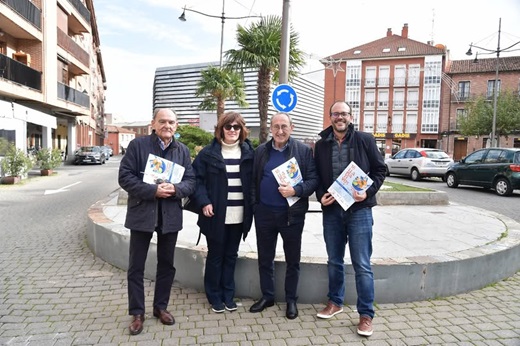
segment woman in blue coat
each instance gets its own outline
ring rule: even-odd
[[[253,148],[247,137],[247,129],[243,118],[238,112],[227,112],[219,118],[215,131],[215,137],[211,143],[202,149],[192,164],[196,174],[196,192],[190,197],[199,212],[198,225],[202,234],[206,236],[208,251],[206,262],[204,279],[205,291],[209,302],[214,312],[219,313],[236,310],[238,305],[234,302],[235,286],[234,275],[240,239],[246,237],[251,227],[253,217],[251,203],[251,181],[253,162]]]

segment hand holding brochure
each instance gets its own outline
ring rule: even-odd
[[[182,179],[185,169],[184,167],[180,165],[156,155],[149,154],[144,172],[143,181],[150,184],[155,184],[157,179],[167,180],[172,183],[179,183]]]
[[[274,176],[279,184],[280,185],[289,185],[293,187],[299,183],[303,180],[301,172],[298,163],[294,157],[272,170]],[[300,197],[293,196],[286,198],[289,206],[291,206],[298,201]]]
[[[361,192],[365,191],[372,185],[373,181],[366,173],[362,171],[356,163],[352,161],[328,189],[331,194],[344,210],[347,210],[355,201],[353,197],[354,191]]]

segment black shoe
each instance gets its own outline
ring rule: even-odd
[[[287,318],[290,319],[295,319],[298,315],[298,311],[297,307],[296,302],[287,302],[286,315]]]
[[[261,299],[250,307],[249,311],[253,313],[257,313],[263,311],[265,308],[274,306],[274,301],[267,301],[266,299],[262,298]]]

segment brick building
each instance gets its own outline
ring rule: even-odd
[[[400,35],[393,34],[391,28],[388,29],[385,37],[332,55],[322,60],[325,67],[324,127],[330,126],[329,109],[334,100],[345,100],[351,104],[356,127],[361,131],[373,133],[381,152],[388,156],[402,148],[413,147],[438,147],[439,120],[441,109],[441,86],[443,78],[446,55],[446,48],[442,45],[435,46],[408,39],[408,25],[404,24]]]
[[[464,136],[459,133],[458,119],[466,114],[466,106],[474,97],[484,95],[492,102],[496,75],[496,58],[485,59],[449,61],[445,72],[452,78],[454,93],[448,88],[443,89],[443,113],[441,129],[442,147],[446,152],[456,160],[460,159],[473,151],[490,145],[490,133],[473,136]],[[520,95],[520,57],[499,57],[499,68],[498,91],[507,90]],[[501,147],[520,147],[520,132],[507,137],[502,136],[498,142]]]

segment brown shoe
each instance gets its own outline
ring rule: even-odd
[[[370,317],[366,316],[360,316],[360,320],[358,325],[357,328],[357,332],[359,335],[366,336],[371,336],[373,333],[372,320]]]
[[[166,310],[162,310],[155,308],[154,308],[153,312],[153,316],[159,318],[162,324],[167,325],[173,325],[175,322],[175,320],[173,316]]]
[[[328,319],[334,316],[339,313],[343,312],[343,308],[336,305],[330,301],[329,301],[324,309],[317,314],[317,317],[325,319]]]
[[[131,323],[129,327],[130,334],[132,335],[136,335],[141,333],[143,329],[143,324],[145,319],[144,315],[133,315],[133,318]]]

